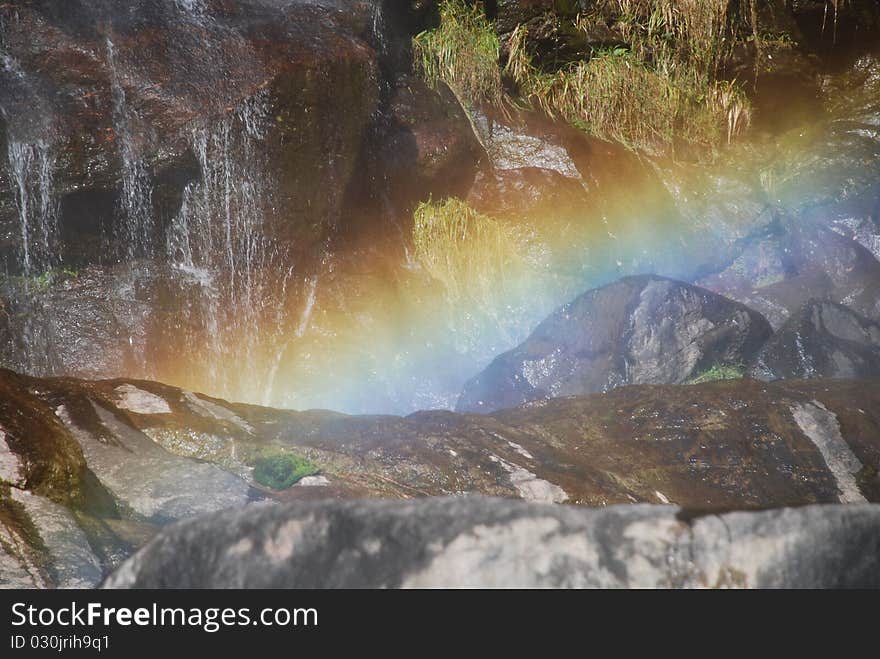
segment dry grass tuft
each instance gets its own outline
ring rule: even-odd
[[[414,213],[413,238],[416,258],[427,273],[443,284],[452,303],[468,298],[490,305],[504,287],[508,274],[523,263],[515,233],[506,225],[490,217],[480,214],[459,199],[452,198],[436,203],[431,201],[420,204]]]
[[[486,18],[480,5],[469,6],[458,0],[444,0],[440,5],[441,24],[438,28],[418,34],[413,40],[413,53],[415,67],[432,87],[442,80],[450,87],[464,106],[473,106],[482,102],[500,104],[503,97],[502,85],[499,67],[500,42],[491,24]]]
[[[506,48],[508,56],[503,73],[519,87],[520,96],[530,105],[602,139],[620,142],[633,149],[656,155],[675,155],[678,146],[708,146],[711,153],[734,140],[748,128],[751,115],[749,100],[739,84],[719,78],[742,31],[750,28],[757,34],[754,0],[598,0],[587,14],[579,14],[574,22],[575,28],[588,30],[593,21],[614,19],[629,47],[597,52],[587,61],[578,61],[549,74],[535,66],[527,50],[528,34],[524,25],[514,31]],[[441,26],[418,35],[413,41],[416,67],[431,85],[444,80],[467,109],[484,102],[501,106],[505,100],[499,63],[500,44],[479,3],[469,6],[461,0],[445,0],[440,4]]]

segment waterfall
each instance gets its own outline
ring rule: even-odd
[[[7,158],[9,179],[18,214],[19,260],[19,268],[26,275],[42,273],[57,265],[58,206],[53,195],[53,188],[56,159],[51,137],[51,128],[38,103],[33,98],[31,83],[16,59],[9,55],[0,45],[3,71],[19,84],[21,96],[17,101],[27,100],[31,115],[21,117],[6,104],[8,100],[14,108],[16,99],[0,99],[0,111],[6,116],[9,123],[7,138]]]
[[[273,338],[272,346],[274,349],[266,379],[261,402],[262,406],[269,406],[273,404],[274,390],[277,374],[289,342],[284,340],[283,323],[285,318],[279,317],[275,326],[277,328]],[[312,275],[307,282],[306,301],[293,336],[298,339],[305,334],[309,324],[316,300],[316,292],[319,279],[318,275]],[[282,293],[282,300],[287,298],[287,285],[293,273],[294,269],[290,268],[284,282]]]
[[[24,143],[11,140],[8,145],[8,157],[9,171],[12,179],[19,219],[21,266],[26,275],[45,272],[57,263],[56,245],[58,228],[58,208],[53,196],[53,176],[55,161],[49,142]]]
[[[222,119],[193,127],[189,135],[190,146],[200,166],[201,178],[187,185],[180,210],[168,229],[166,251],[173,265],[195,285],[193,315],[205,336],[193,337],[192,348],[198,350],[207,342],[206,375],[224,395],[250,399],[256,391],[263,391],[279,346],[285,323],[287,286],[294,269],[285,266],[280,249],[265,231],[265,209],[271,205],[273,185],[262,158],[268,114],[266,93],[259,93]]]
[[[44,374],[80,373],[94,363],[96,374],[176,378],[231,398],[254,401],[270,393],[289,338],[305,331],[314,301],[316,282],[295,270],[288,248],[274,238],[276,228],[265,226],[275,205],[274,180],[268,166],[267,130],[273,125],[268,92],[259,92],[230,109],[244,91],[241,79],[226,80],[241,69],[260,80],[262,63],[239,30],[212,16],[208,0],[165,0],[156,13],[174,32],[168,42],[167,81],[156,82],[153,69],[138,62],[127,20],[119,20],[111,8],[94,7],[98,40],[89,44],[95,63],[102,62],[107,87],[89,91],[88,105],[101,119],[100,166],[86,172],[86,183],[60,176],[73,148],[63,138],[66,125],[58,111],[66,100],[45,95],[40,77],[19,65],[17,40],[9,47],[5,25],[0,27],[0,108],[6,129],[3,204],[10,209],[7,243],[15,244],[11,269],[29,276],[6,279],[3,304],[15,324],[17,346],[5,351],[22,371]],[[112,225],[101,215],[94,228],[110,235],[88,237],[114,247],[112,255],[84,253],[84,263],[63,263],[61,222],[70,220],[63,237],[78,226],[80,209],[62,218],[62,198],[93,186],[118,190]],[[201,175],[170,193],[154,191],[154,173],[166,160],[160,147],[167,137],[177,147],[188,146]],[[179,125],[154,124],[156,88],[168,82],[158,102],[180,102]],[[88,350],[105,340],[111,349],[96,357]],[[155,212],[181,204],[172,217]],[[94,293],[97,288],[107,291],[107,300]],[[71,314],[88,309],[79,320]]]
[[[151,255],[153,246],[153,223],[151,183],[148,168],[138,140],[142,137],[138,131],[138,116],[128,105],[122,77],[116,58],[113,42],[108,36],[106,40],[107,56],[112,94],[115,135],[122,167],[122,186],[119,203],[120,220],[118,231],[128,259]]]

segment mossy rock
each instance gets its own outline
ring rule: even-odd
[[[726,380],[731,380],[742,379],[745,374],[745,368],[740,364],[727,365],[717,364],[702,372],[685,383],[691,385]]]
[[[292,454],[281,453],[262,457],[255,461],[253,476],[257,483],[275,490],[283,490],[289,488],[304,477],[317,474],[319,471],[318,467],[306,459]]]

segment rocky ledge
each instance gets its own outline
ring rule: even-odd
[[[169,528],[121,567],[104,585],[111,588],[518,587],[678,587],[689,588],[798,587],[880,587],[880,505],[819,506],[758,512],[740,512],[689,518],[676,507],[643,505],[588,509],[530,504],[478,497],[421,500],[416,502],[332,502],[255,507],[206,517]]]
[[[0,370],[0,585],[26,587],[88,586],[97,584],[166,524],[261,500],[332,505],[332,501],[369,498],[396,499],[474,495],[591,506],[633,503],[676,504],[687,510],[716,511],[818,504],[880,502],[880,380],[796,380],[767,383],[746,379],[694,385],[644,385],[623,387],[605,394],[553,399],[487,415],[423,412],[404,417],[384,416],[358,417],[323,411],[292,412],[231,403],[154,382],[127,380],[38,379]],[[267,481],[265,464],[282,470]]]

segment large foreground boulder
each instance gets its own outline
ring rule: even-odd
[[[786,323],[760,351],[753,372],[755,376],[764,379],[799,378],[833,378],[880,377],[880,326],[845,307],[828,301],[812,300],[789,319]]]
[[[104,586],[111,588],[243,588],[596,587],[757,588],[880,587],[880,505],[831,506],[734,513],[688,519],[675,507],[645,506],[580,509],[534,505],[480,498],[403,502],[330,502],[254,508],[223,512],[167,529],[111,576]]]
[[[715,365],[743,364],[751,359],[771,333],[770,326],[762,316],[744,306],[703,289],[657,276],[637,276],[622,279],[605,287],[589,291],[563,307],[543,322],[523,344],[495,359],[486,370],[467,383],[457,405],[458,412],[487,412],[518,405],[526,401],[599,392],[628,384],[683,383]]]

